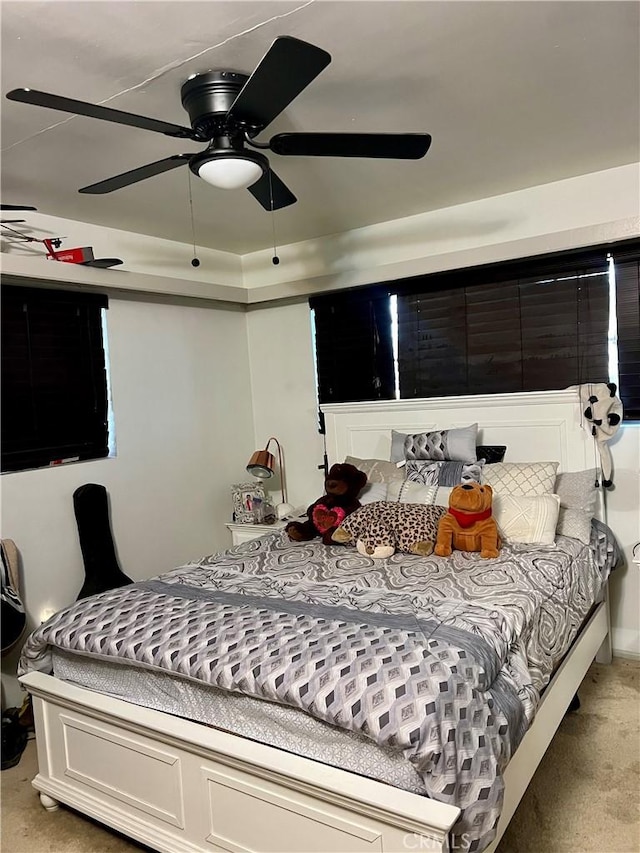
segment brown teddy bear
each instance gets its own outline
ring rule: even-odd
[[[368,481],[366,474],[349,463],[333,464],[325,479],[325,494],[314,502],[307,510],[308,521],[302,522],[290,522],[284,530],[292,541],[308,541],[320,535],[325,545],[337,544],[332,540],[332,534],[341,524],[345,517],[360,507],[358,496]]]
[[[454,548],[458,550],[472,552],[480,551],[481,558],[494,558],[498,556],[501,545],[496,522],[492,517],[492,487],[475,482],[458,485],[451,492],[448,511],[439,522],[434,554],[444,557],[449,556]]]

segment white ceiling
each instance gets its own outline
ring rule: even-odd
[[[2,50],[2,202],[33,204],[44,213],[186,242],[191,242],[187,166],[105,196],[79,195],[78,188],[175,153],[198,151],[202,146],[142,130],[12,102],[3,98],[11,88],[28,87],[189,125],[178,94],[182,83],[191,73],[223,68],[251,72],[277,35],[291,35],[316,44],[331,53],[332,63],[265,132],[265,138],[282,131],[427,132],[433,135],[432,148],[422,161],[400,161],[281,157],[269,153],[271,165],[300,201],[270,217],[246,190],[222,191],[192,178],[197,244],[242,254],[272,245],[274,223],[279,245],[339,232],[632,162],[640,159],[640,5],[636,2],[544,2],[357,0],[353,2],[242,2],[155,2],[87,2],[3,0],[1,4]]]

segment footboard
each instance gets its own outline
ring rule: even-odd
[[[170,853],[275,851],[279,853],[375,851],[381,853],[417,850],[444,853],[449,850],[448,833],[460,813],[456,808],[221,731],[79,688],[42,673],[29,673],[21,681],[32,695],[37,739],[39,771],[33,783],[46,808],[53,809],[60,801],[159,851]]]

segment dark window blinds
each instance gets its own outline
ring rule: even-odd
[[[78,292],[7,285],[2,288],[2,346],[2,472],[45,466],[60,459],[78,458],[82,459],[96,458],[108,455],[107,386],[100,310],[108,305],[106,296]]]
[[[545,270],[522,277],[463,284],[464,277],[448,278],[445,284],[425,279],[419,292],[398,292],[398,363],[401,398],[545,390],[591,381],[607,381],[608,277],[606,257],[602,256],[598,262],[551,275]]]
[[[616,294],[618,329],[619,394],[623,403],[625,419],[640,420],[640,287],[639,283],[640,271],[640,259],[618,260],[614,251],[616,282]]]
[[[608,381],[609,285],[608,255],[613,255],[616,271],[617,312],[620,395],[625,407],[625,419],[640,419],[640,301],[638,290],[640,243],[636,238],[618,243],[413,278],[315,298],[309,302],[316,312],[316,350],[320,403],[394,398],[394,376],[390,294],[397,295],[399,385],[401,398],[558,389],[588,381]]]
[[[317,373],[319,401],[323,403],[347,402],[361,400],[392,399],[395,395],[393,349],[388,288],[367,288],[363,291],[343,292],[312,298],[309,302],[314,314]]]

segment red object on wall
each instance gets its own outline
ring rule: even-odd
[[[86,263],[94,260],[94,254],[91,247],[83,247],[81,248],[77,248],[54,251],[50,252],[48,257],[53,260],[71,263]]]

